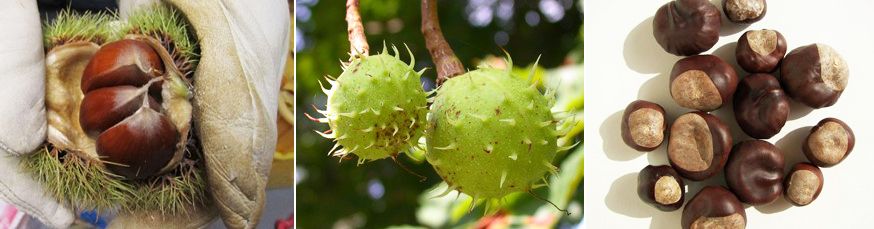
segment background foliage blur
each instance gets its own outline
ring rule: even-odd
[[[296,226],[303,228],[372,228],[425,226],[435,228],[500,226],[572,227],[582,220],[582,144],[558,156],[554,163],[561,166],[561,175],[550,178],[550,187],[537,189],[535,193],[571,211],[571,216],[564,215],[551,206],[524,193],[508,196],[506,208],[496,215],[484,217],[481,205],[468,214],[469,197],[463,195],[456,199],[455,192],[443,198],[429,198],[442,192],[441,180],[419,152],[409,156],[399,156],[399,162],[409,166],[411,170],[428,178],[425,182],[399,168],[392,160],[382,160],[357,166],[354,160],[341,161],[325,155],[334,143],[315,134],[314,130],[324,131],[328,126],[307,120],[302,113],[317,114],[312,106],[324,108],[326,98],[319,88],[318,82],[326,75],[338,76],[341,72],[340,61],[348,60],[349,47],[344,19],[345,0],[297,0],[296,11],[295,45],[297,62],[296,71],[297,117]],[[503,48],[511,54],[516,74],[527,78],[529,69],[540,55],[540,62],[534,77],[542,79],[542,89],[557,89],[559,98],[554,110],[564,117],[576,117],[570,142],[581,140],[583,100],[582,2],[574,0],[445,0],[439,2],[440,22],[447,40],[467,68],[472,69],[482,63],[505,67]],[[435,72],[420,32],[420,2],[408,0],[361,0],[361,15],[372,53],[382,50],[382,42],[402,48],[405,43],[416,57],[415,69],[429,68],[422,79],[425,90],[433,90]],[[410,61],[404,51],[401,60]]]

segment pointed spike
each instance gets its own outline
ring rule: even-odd
[[[361,111],[357,113],[360,115],[362,115],[367,113],[371,110],[367,109],[363,109],[365,110],[361,110]]]
[[[429,199],[434,199],[443,197],[455,190],[456,187],[454,186],[447,186],[447,187],[441,194],[434,196],[430,197]]]
[[[415,117],[411,117],[411,122],[409,127],[407,128],[412,129],[413,127],[416,123],[416,119]]]
[[[362,149],[366,149],[364,150],[371,148],[375,143],[375,141],[371,140],[369,144]]]
[[[365,159],[361,158],[360,157],[357,161],[357,165],[355,166],[359,166],[365,162],[366,162]]]
[[[407,50],[411,60],[410,59],[409,67],[412,68],[414,67],[415,63],[415,57],[412,53],[409,47],[405,42],[404,45],[405,46]]]
[[[312,121],[322,123],[327,123],[328,121],[328,119],[326,118],[315,118],[308,114],[309,113],[304,113],[306,117],[307,118]]]
[[[558,174],[558,168],[549,162],[550,161],[544,160],[543,163],[547,168],[550,173],[554,176],[557,176]]]
[[[422,75],[423,75],[427,68],[426,68],[419,70],[417,73],[417,75],[421,76]]]
[[[399,129],[396,123],[393,123],[392,126],[394,130],[392,134],[392,136],[395,136],[399,130]]]
[[[402,78],[405,80],[409,79],[409,78],[411,74],[408,70],[403,76]]]
[[[351,118],[355,118],[357,115],[353,112],[349,112],[345,113],[338,113],[339,116],[343,116]]]
[[[342,149],[335,151],[333,155],[330,156],[340,157],[340,161],[341,161],[349,154],[347,150],[345,148],[343,149]]]
[[[532,66],[529,72],[528,81],[529,83],[530,81],[532,84],[535,82],[531,82],[533,78],[534,80],[534,76],[536,72],[537,67],[539,63],[539,61],[542,55],[538,55],[537,59],[536,60]]]
[[[404,111],[404,109],[396,105],[391,108],[396,111]]]
[[[543,180],[543,185],[547,187],[549,187],[549,182],[547,181],[545,176],[543,177],[541,177],[542,182]]]
[[[541,139],[539,143],[542,145],[544,145],[548,144],[548,141],[544,139]]]
[[[518,154],[514,152],[515,153],[513,153],[509,156],[507,157],[514,161],[516,161],[518,158]]]
[[[429,103],[433,103],[435,101],[436,97],[430,97],[426,99],[426,102]]]
[[[530,111],[533,111],[535,107],[535,105],[533,101],[531,101],[526,108]]]
[[[321,136],[328,139],[332,139],[336,138],[336,133],[325,133],[317,131],[313,131],[315,132]]]
[[[330,155],[328,156],[332,155],[332,151],[333,152],[337,149],[338,149],[340,145],[338,144],[334,144],[334,146],[329,150],[327,155]]]
[[[545,122],[540,122],[539,125],[541,127],[546,127],[552,124],[554,122],[550,121],[543,121]]]
[[[385,54],[388,53],[387,45],[386,44],[384,39],[383,41],[383,48],[381,54]]]
[[[374,108],[370,108],[372,112],[376,115],[380,115],[380,111],[378,109]]]
[[[455,143],[454,142],[444,147],[434,147],[434,149],[443,150],[447,150],[456,149],[457,147]]]
[[[344,134],[340,136],[335,139],[339,141],[340,140],[342,140],[348,138],[348,135]]]
[[[560,147],[559,147],[558,151],[566,151],[571,149],[575,147],[581,143],[579,142],[577,142],[573,144],[568,146]]]
[[[478,198],[479,197],[473,196],[471,201],[470,206],[468,210],[468,213],[472,212],[472,211],[476,205],[478,200]]]
[[[511,126],[515,126],[516,124],[516,123],[515,119],[509,118],[511,119],[503,119],[499,120],[499,121],[507,123]]]
[[[489,117],[476,114],[466,114],[469,116],[479,119],[484,122],[488,120]]]
[[[400,53],[398,49],[395,45],[392,45],[392,50],[394,51],[394,55],[393,56],[397,59],[399,60],[400,58]]]
[[[374,127],[370,126],[372,127],[365,128],[367,129],[362,129],[361,131],[365,133],[368,133],[374,130]]]
[[[502,170],[502,172],[500,180],[499,188],[503,188],[503,185],[505,181],[507,175],[507,171],[506,170]]]
[[[410,141],[408,140],[412,137],[411,136],[408,132],[407,134],[406,132],[404,141]]]
[[[333,90],[327,89],[326,89],[321,81],[322,80],[319,80],[317,81],[320,87],[320,88],[324,94],[328,95],[332,95],[333,94]]]
[[[523,140],[524,143],[528,145],[531,145],[533,142],[527,137],[526,136]]]

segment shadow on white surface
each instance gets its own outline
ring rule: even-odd
[[[609,116],[599,127],[599,133],[602,138],[603,143],[602,148],[607,158],[616,161],[630,161],[647,153],[645,152],[639,152],[624,144],[621,135],[621,121],[624,110],[620,110]]]
[[[788,121],[789,120],[795,120],[803,117],[815,110],[815,109],[805,105],[793,99],[790,99],[790,113]]]
[[[647,204],[640,200],[636,192],[637,188],[637,184],[638,172],[634,172],[622,176],[615,180],[611,186],[610,190],[605,198],[605,204],[613,212],[635,218],[651,218],[651,223],[650,228],[677,228],[681,214],[681,209],[669,212],[665,212]]]
[[[674,63],[680,58],[664,51],[656,41],[652,33],[652,25],[653,17],[649,17],[631,30],[627,36],[624,43],[623,53],[626,64],[629,68],[639,73],[646,74],[669,72]]]

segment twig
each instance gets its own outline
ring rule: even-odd
[[[348,37],[351,46],[350,49],[352,56],[364,55],[365,56],[369,55],[369,46],[365,35],[363,30],[363,26],[361,21],[361,17],[359,13],[359,0],[347,0],[346,7],[346,15],[345,19],[347,23],[347,29]]]
[[[421,30],[424,36],[427,48],[436,66],[438,75],[437,80],[438,86],[450,78],[464,73],[464,66],[456,56],[444,37],[439,22],[436,0],[422,0],[422,24]]]

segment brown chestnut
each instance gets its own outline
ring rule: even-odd
[[[816,199],[821,192],[824,182],[823,176],[820,168],[812,164],[806,163],[798,163],[791,170],[786,177],[784,186],[785,186],[784,198],[794,205],[799,206],[806,206]]]
[[[718,8],[707,0],[674,0],[665,4],[658,9],[653,19],[653,34],[658,44],[666,51],[675,55],[682,56],[694,55],[708,50],[715,45],[719,38],[719,33],[721,25],[721,15]]]
[[[100,55],[95,55],[86,66],[82,75],[81,88],[84,94],[99,88],[126,85],[136,86],[137,87],[145,85],[148,81],[163,74],[165,70],[162,61],[156,51],[146,43],[141,41],[130,39],[124,39],[117,41],[108,43],[101,47],[98,51]],[[150,93],[153,97],[160,98],[161,82],[152,83]]]
[[[745,203],[753,205],[760,205],[770,203],[782,195],[783,191],[784,159],[783,152],[778,148],[769,142],[760,140],[747,140],[739,143],[734,146],[731,152],[725,167],[725,178],[728,185],[732,192],[736,194],[739,200]]]
[[[716,116],[702,112],[697,111],[684,114],[677,118],[671,127],[667,153],[670,164],[677,170],[680,175],[691,180],[698,181],[714,176],[723,169],[731,149],[732,143],[732,137],[727,126]]]
[[[741,81],[734,96],[734,110],[735,118],[742,130],[750,136],[759,139],[765,139],[770,138],[779,133],[787,121],[790,111],[790,106],[788,97],[781,88],[779,82],[774,76],[763,73],[758,73],[746,77]]]
[[[167,117],[148,107],[142,107],[132,115],[100,134],[96,141],[97,152],[105,163],[106,167],[118,175],[131,179],[140,179],[152,176],[160,172],[174,157],[180,136],[176,129]]]
[[[639,172],[638,179],[638,196],[645,202],[650,204],[663,211],[671,211],[679,209],[684,204],[685,188],[683,180],[674,169],[667,165],[656,166],[648,165]]]
[[[855,137],[853,132],[846,123],[835,118],[825,118],[812,128],[810,133],[803,143],[802,149],[807,158],[814,164],[821,167],[830,167],[839,163],[847,157],[853,149],[855,142]]]
[[[782,34],[774,30],[762,29],[764,30],[751,30],[746,32],[739,38],[735,52],[738,65],[748,72],[753,73],[769,73],[775,70],[786,53],[787,49],[787,45],[785,39]]]
[[[847,63],[843,59],[832,47],[822,44],[812,44],[794,49],[785,57],[781,65],[781,74],[779,79],[784,89],[790,97],[810,107],[815,108],[827,107],[835,104],[846,87],[848,83],[849,72]]]
[[[765,0],[723,0],[723,10],[729,20],[736,23],[752,23],[761,20],[765,15],[767,11],[767,5]]]
[[[687,108],[704,111],[712,111],[717,109],[729,102],[736,89],[738,82],[738,77],[733,67],[718,57],[711,55],[697,55],[684,58],[676,62],[671,72],[670,83],[669,87],[672,98],[681,106]]]
[[[639,151],[651,151],[657,148],[662,144],[667,126],[664,109],[658,104],[642,100],[637,100],[627,106],[623,114],[621,129],[622,138],[627,145]]]
[[[684,207],[681,221],[683,229],[721,228],[722,229],[738,229],[745,228],[746,224],[746,217],[745,210],[743,206],[734,194],[720,186],[707,186],[700,190]]]

